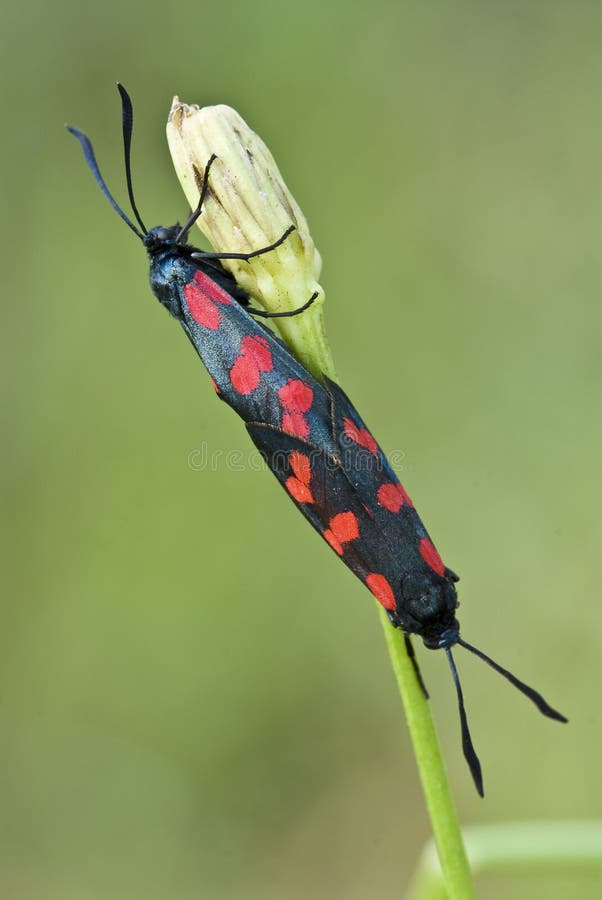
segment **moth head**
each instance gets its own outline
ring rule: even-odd
[[[438,641],[443,631],[452,628],[459,628],[454,613],[457,606],[457,594],[453,582],[448,578],[425,572],[414,573],[410,572],[402,581],[403,612],[410,616],[417,623],[416,631],[422,635],[426,646],[434,648],[439,646]]]

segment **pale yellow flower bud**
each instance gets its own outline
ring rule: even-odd
[[[286,186],[269,150],[235,110],[225,105],[200,108],[182,103],[175,97],[167,124],[168,144],[176,171],[191,208],[196,208],[199,198],[198,174],[202,175],[211,154],[218,156],[209,174],[209,188],[201,215],[197,223],[216,251],[248,253],[272,244],[293,224],[296,230],[277,248],[249,261],[224,260],[223,264],[232,274],[240,285],[269,312],[282,312],[300,308],[317,291],[318,297],[310,308],[297,316],[272,320],[290,349],[308,369],[318,376],[323,372],[334,378],[334,369],[324,330],[322,308],[324,293],[318,281],[321,268],[321,258],[311,238],[305,217]]]

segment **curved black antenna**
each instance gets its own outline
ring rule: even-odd
[[[188,232],[192,226],[200,216],[208,189],[208,178],[211,166],[217,158],[216,154],[212,154],[206,164],[202,180],[202,186],[199,201],[195,210],[193,210],[185,223],[180,230],[176,238],[176,243],[186,242]],[[199,171],[194,167],[195,174],[198,181]]]
[[[462,744],[464,756],[469,767],[477,791],[482,798],[484,795],[483,782],[480,762],[473,745],[468,725],[464,704],[463,695],[456,666],[450,648],[446,646],[445,650],[452,674],[457,693],[461,726]]]
[[[133,108],[131,100],[124,86],[118,82],[117,87],[121,97],[122,105],[122,128],[124,147],[125,166],[128,195],[133,213],[145,236],[148,231],[139,213],[134,197],[131,172],[131,144],[133,125]]]
[[[532,701],[542,714],[557,721],[568,722],[568,719],[549,705],[539,693],[532,688],[528,686],[507,670],[499,665],[483,652],[459,638],[455,642],[480,658],[505,678]]]
[[[75,128],[70,126],[66,126],[68,131],[76,137],[80,143],[87,163],[99,187],[113,208],[134,233],[142,240],[144,240],[145,234],[139,231],[133,223],[125,213],[119,206],[108,189],[100,173],[91,143],[87,135]]]

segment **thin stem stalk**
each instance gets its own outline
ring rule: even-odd
[[[381,620],[390,657],[404,709],[432,828],[448,900],[471,900],[476,896],[457,814],[448,783],[444,764],[428,701],[424,696],[416,678],[412,663],[408,656],[401,631],[392,627],[384,611],[380,610]]]

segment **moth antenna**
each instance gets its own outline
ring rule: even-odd
[[[91,143],[87,135],[78,129],[71,126],[66,126],[68,131],[77,138],[81,146],[88,166],[102,192],[113,208],[133,232],[143,241],[146,234],[140,232],[114,199],[101,175],[94,153]]]
[[[459,638],[455,642],[480,658],[512,684],[532,701],[542,714],[555,720],[566,723],[568,719],[549,705],[542,696],[541,694],[521,681],[510,672],[501,666],[480,650]]]
[[[457,693],[461,728],[462,744],[464,756],[469,767],[477,791],[482,798],[484,794],[482,774],[481,766],[473,744],[469,729],[468,722],[465,710],[463,695],[458,674],[450,647],[445,647],[445,649]]]
[[[123,136],[126,179],[128,194],[132,210],[137,221],[145,236],[148,232],[139,212],[134,197],[131,170],[131,145],[133,126],[133,107],[131,99],[124,86],[118,82],[117,87],[121,97],[122,107],[122,130]]]

